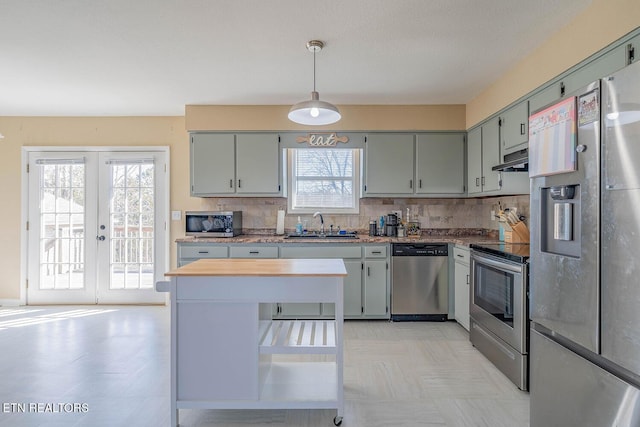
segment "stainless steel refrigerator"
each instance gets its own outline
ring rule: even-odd
[[[640,61],[567,97],[574,104],[572,122],[564,127],[541,125],[554,113],[553,106],[530,120],[538,119],[540,133],[529,139],[531,144],[538,144],[536,167],[530,158],[531,203],[530,314],[531,318],[530,359],[531,427],[569,426],[592,427],[640,427]]]

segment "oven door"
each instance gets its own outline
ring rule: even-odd
[[[470,316],[476,321],[522,354],[527,354],[527,296],[527,274],[526,265],[512,262],[472,250],[470,255],[471,281]]]

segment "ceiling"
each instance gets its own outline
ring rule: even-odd
[[[215,0],[0,0],[0,116],[141,116],[184,115],[184,105],[197,104],[236,105],[287,105],[309,99],[313,84],[313,54],[306,50],[305,43],[313,38],[325,41],[325,48],[316,55],[317,85],[321,100],[339,104],[465,104],[589,5],[591,0]]]

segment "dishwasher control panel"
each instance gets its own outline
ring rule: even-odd
[[[392,256],[448,256],[448,244],[431,244],[409,243],[394,243],[393,245]]]

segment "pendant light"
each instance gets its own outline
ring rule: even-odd
[[[316,90],[315,67],[315,56],[324,46],[323,41],[314,40],[307,42],[307,49],[314,54],[313,89],[311,93],[311,100],[300,102],[292,106],[288,114],[288,118],[295,123],[306,125],[325,125],[335,123],[341,119],[341,115],[337,107],[330,103],[324,101],[320,101],[319,94]]]

